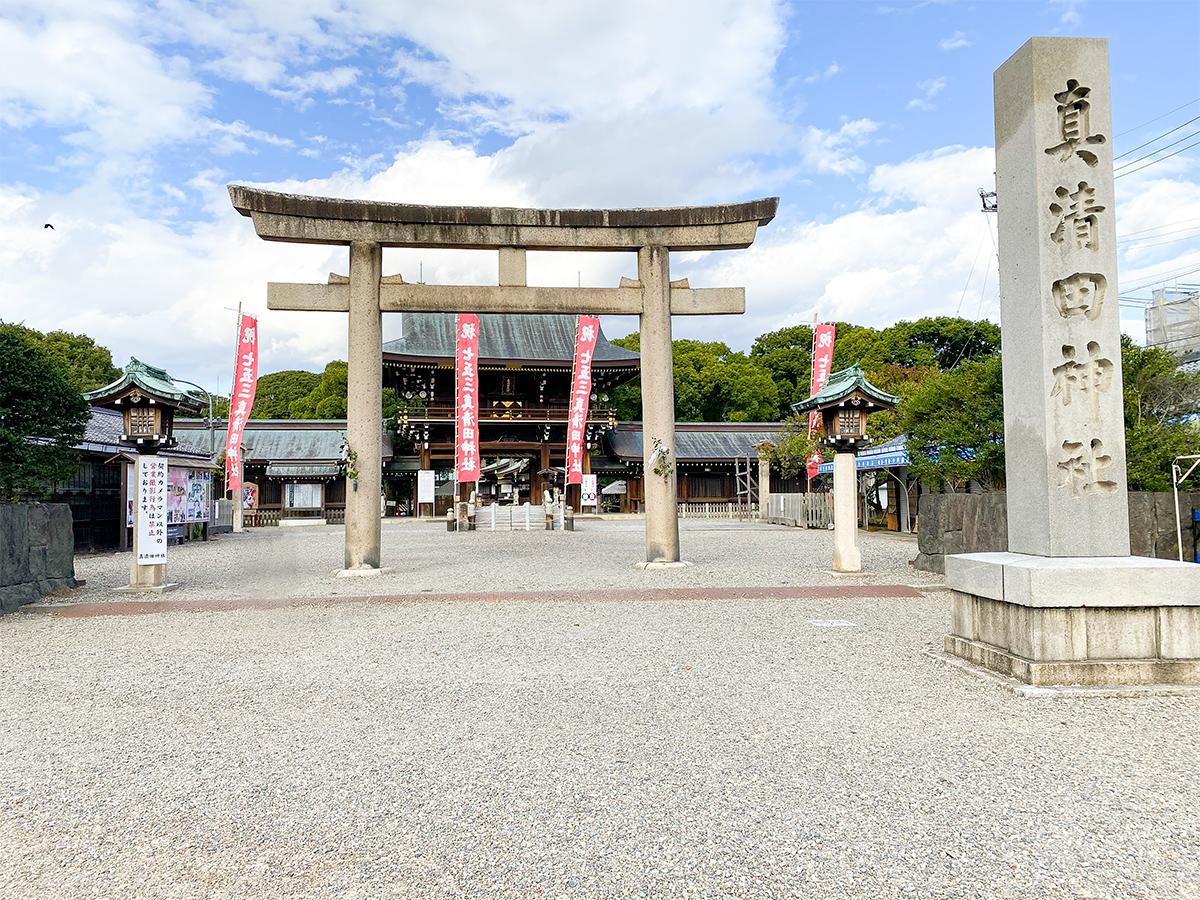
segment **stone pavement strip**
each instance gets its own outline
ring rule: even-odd
[[[921,652],[939,645],[948,617],[947,595],[907,567],[910,543],[866,537],[863,558],[878,585],[828,576],[828,534],[747,526],[685,528],[684,548],[697,564],[674,582],[631,569],[641,534],[620,524],[588,533],[480,540],[410,525],[385,529],[385,547],[399,573],[382,597],[319,602],[338,547],[336,530],[251,535],[172,551],[180,601],[238,600],[223,610],[67,617],[76,606],[4,617],[0,629],[0,897],[764,896],[1190,897],[1200,884],[1200,698],[1025,699],[928,660]],[[121,578],[122,558],[83,560],[89,582],[79,598],[116,608],[104,586]],[[288,606],[255,606],[258,596],[288,599]]]

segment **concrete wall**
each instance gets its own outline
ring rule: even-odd
[[[75,586],[73,525],[70,507],[64,504],[19,503],[15,504],[0,504],[0,614],[10,612],[47,594]]]
[[[924,571],[944,573],[944,556],[961,553],[1003,551],[1008,550],[1006,495],[1002,491],[980,494],[923,494],[920,498],[918,544],[919,552],[913,566]],[[1172,493],[1131,492],[1128,496],[1131,555],[1167,559],[1177,559],[1176,531],[1174,502]],[[1180,493],[1180,510],[1183,527],[1184,559],[1190,559],[1192,510],[1200,509],[1200,493]]]

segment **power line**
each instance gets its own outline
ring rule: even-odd
[[[1165,228],[1188,224],[1194,222],[1200,222],[1200,217],[1197,217],[1159,225],[1136,231],[1118,234],[1118,239],[1121,240],[1152,231],[1156,231]]]
[[[1119,155],[1114,157],[1114,161],[1120,159],[1156,142],[1169,135],[1179,130],[1187,125],[1200,120],[1200,115],[1193,118],[1146,142]]]
[[[1138,130],[1148,125],[1152,124],[1194,104],[1200,102],[1200,98],[1196,98],[1185,103],[1180,106],[1173,109],[1141,124],[1115,135],[1115,137],[1120,137]]]
[[[1138,172],[1155,164],[1177,155],[1200,144],[1200,141],[1196,141],[1160,158],[1147,163],[1136,169],[1121,172],[1121,173],[1114,175],[1114,179]]]
[[[1173,142],[1155,150],[1150,153],[1116,167],[1114,171],[1118,171],[1129,168],[1137,163],[1150,158],[1161,152],[1170,148],[1184,141],[1200,135],[1200,129],[1180,138]]]
[[[1200,271],[1200,266],[1196,266],[1174,271],[1164,271],[1153,276],[1144,276],[1140,283],[1134,286],[1127,286],[1125,290],[1130,292],[1144,289],[1170,280],[1174,280],[1194,272]]]
[[[1194,240],[1200,237],[1200,231],[1191,228],[1192,233],[1181,237],[1170,238],[1149,243],[1143,243],[1140,241],[1153,240],[1153,238],[1145,238],[1133,241],[1136,246],[1127,249],[1141,250],[1164,245],[1172,244]]]
[[[968,289],[983,246],[984,235],[981,234],[971,268],[961,294],[956,310],[955,316],[959,317],[965,296]]]

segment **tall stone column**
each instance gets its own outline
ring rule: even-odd
[[[1036,685],[1104,685],[1200,684],[1200,569],[1187,563],[1130,556],[1116,260],[1111,127],[1107,46],[1103,39],[1033,38],[1011,57],[995,74],[997,173],[1009,552],[947,555],[946,579],[952,593],[951,631],[945,638],[946,652]]]
[[[1034,38],[1023,46],[995,74],[998,213],[1006,457],[1009,549],[1013,552],[1052,557],[1129,555],[1129,543],[1116,252],[1115,210],[1107,44],[1103,39]]]
[[[858,495],[855,453],[838,452],[834,454],[833,467],[834,521],[834,542],[833,569],[837,572],[853,573],[862,571],[861,555],[858,545]]]
[[[379,569],[381,554],[381,527],[380,506],[382,454],[381,396],[382,388],[382,318],[379,306],[382,247],[372,242],[352,242],[350,249],[348,351],[348,402],[347,441],[357,455],[358,479],[346,483],[345,564],[346,570]]]
[[[660,245],[641,248],[638,255],[638,272],[643,291],[644,305],[640,321],[641,386],[642,399],[644,484],[646,510],[645,535],[647,563],[678,563],[680,559],[677,494],[672,335],[670,300],[669,250]],[[654,470],[666,470],[665,477]]]

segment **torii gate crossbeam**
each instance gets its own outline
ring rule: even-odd
[[[676,491],[672,334],[671,315],[743,314],[746,306],[743,288],[691,289],[685,278],[671,283],[669,251],[744,249],[752,244],[758,227],[769,223],[777,211],[778,198],[712,206],[645,209],[534,209],[487,207],[445,207],[301,196],[230,185],[232,206],[253,221],[256,232],[264,240],[350,246],[349,279],[331,277],[331,284],[268,284],[268,309],[348,312],[348,441],[358,455],[359,490],[347,492],[345,567],[358,573],[379,569],[380,561],[381,434],[378,411],[382,387],[382,312],[566,313],[639,315],[640,333],[647,566],[680,563]],[[499,250],[498,286],[420,285],[382,277],[382,248],[386,246]],[[526,283],[526,250],[637,252],[639,276],[614,288],[529,287]]]

